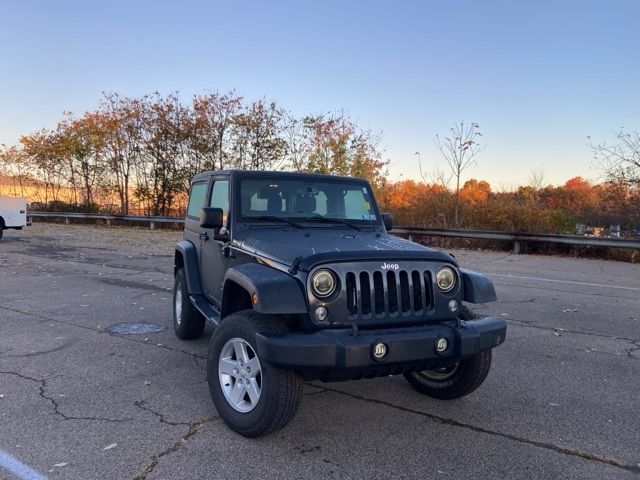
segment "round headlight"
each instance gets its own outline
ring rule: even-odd
[[[311,286],[314,294],[319,297],[326,297],[331,295],[335,291],[336,285],[336,280],[334,274],[329,270],[325,269],[321,269],[314,273],[311,280]]]
[[[448,267],[443,267],[437,272],[436,277],[436,282],[439,289],[444,292],[449,292],[454,288],[456,281],[456,275],[452,268]]]

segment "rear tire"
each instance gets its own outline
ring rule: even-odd
[[[207,376],[210,393],[214,404],[221,418],[232,430],[246,437],[257,437],[269,434],[283,427],[291,420],[299,405],[302,392],[302,379],[291,370],[277,368],[265,361],[260,360],[260,352],[257,348],[256,333],[261,332],[284,332],[288,330],[282,322],[250,310],[243,310],[230,315],[224,319],[214,332],[209,345],[207,365]]]
[[[485,380],[490,370],[492,358],[492,350],[487,350],[467,359],[459,361],[453,365],[443,368],[432,370],[426,370],[418,372],[405,373],[404,375],[409,384],[421,393],[434,398],[446,400],[456,399],[471,393],[479,387]],[[463,320],[471,321],[478,317],[465,306],[462,306],[459,317]]]
[[[3,236],[3,232],[5,230],[1,227],[3,226],[0,226],[0,240],[1,240]]]
[[[174,330],[177,337],[184,340],[190,340],[199,338],[202,334],[206,323],[205,318],[192,306],[186,284],[186,279],[184,269],[180,268],[177,272],[175,278],[173,300],[173,308]]]

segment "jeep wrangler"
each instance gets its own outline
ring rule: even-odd
[[[451,255],[390,235],[392,215],[380,213],[370,186],[365,180],[316,174],[230,170],[199,173],[192,179],[183,239],[175,249],[173,311],[175,335],[184,340],[200,338],[207,322],[214,326],[207,357],[208,386],[215,407],[226,424],[241,435],[255,437],[268,434],[288,424],[300,402],[303,380],[336,381],[402,374],[417,391],[437,399],[454,399],[471,393],[483,383],[491,366],[492,349],[505,341],[506,323],[501,317],[477,318],[462,302],[483,303],[497,300],[493,284],[483,275],[460,268]]]

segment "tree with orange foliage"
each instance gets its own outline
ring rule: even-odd
[[[483,202],[487,200],[491,193],[491,187],[489,183],[483,180],[479,181],[475,179],[471,179],[466,181],[460,192],[460,196],[463,202],[474,203]]]
[[[343,114],[326,116],[321,115],[306,117],[303,121],[307,141],[301,169],[316,173],[332,174],[365,178],[375,187],[381,185],[384,169],[388,162],[382,160],[382,156],[377,147],[377,140],[371,131],[359,129],[347,118]]]

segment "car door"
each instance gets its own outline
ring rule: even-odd
[[[227,256],[224,248],[227,242],[222,240],[216,240],[214,230],[201,228],[201,240],[200,269],[204,293],[215,304],[219,306],[221,301],[223,282],[227,267]],[[223,209],[223,226],[220,230],[219,234],[228,234],[229,188],[229,184],[228,177],[214,178],[209,194],[206,206]]]
[[[187,212],[185,219],[185,226],[183,235],[184,239],[189,241],[195,246],[199,256],[200,252],[201,242],[199,235],[201,230],[200,225],[200,214],[201,210],[205,205],[207,198],[208,187],[209,183],[208,180],[203,180],[192,183],[190,191]]]

